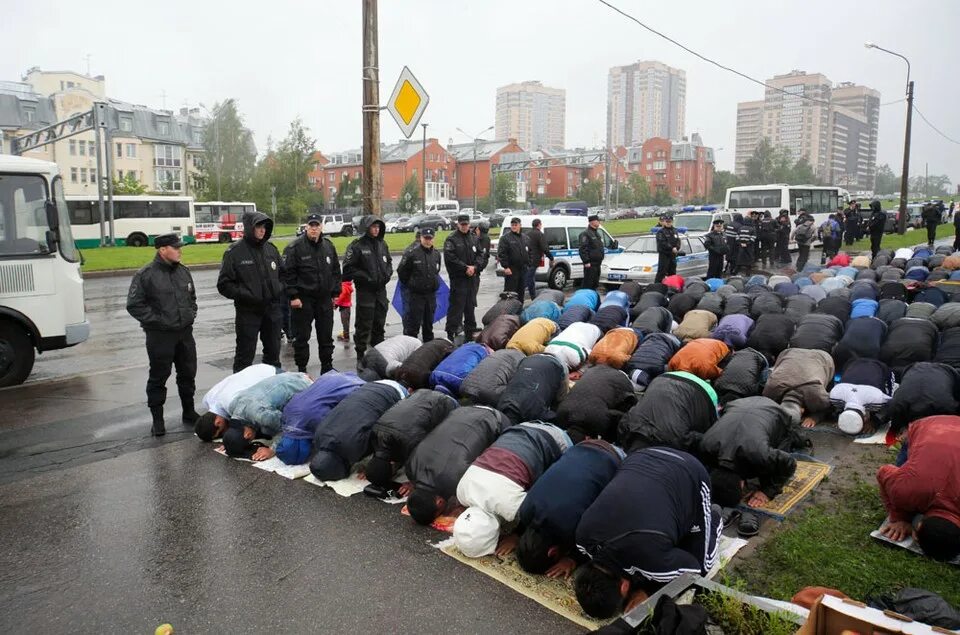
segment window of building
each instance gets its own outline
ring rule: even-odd
[[[86,142],[82,140],[80,140],[78,145],[79,151],[79,155],[82,156],[86,156]]]
[[[118,179],[120,180],[124,180],[124,171],[122,170],[118,170]]]
[[[122,158],[123,156],[123,144],[119,143],[116,144],[117,158]]]
[[[121,131],[128,132],[132,132],[132,117],[124,116],[119,117],[119,127]]]
[[[354,179],[359,179],[361,174],[359,170],[358,170],[354,172]]]
[[[127,158],[136,158],[137,154],[136,149],[136,144],[130,143],[126,143],[126,154]]]
[[[201,169],[204,165],[204,160],[202,156],[197,155],[193,155],[192,160],[194,168]]]
[[[97,175],[96,170],[92,169],[90,169],[90,175],[89,173],[90,178],[89,182],[92,183],[96,183],[97,181]]]
[[[649,150],[646,154],[646,158],[649,159],[653,158],[652,157],[652,152],[650,151]]]
[[[76,148],[76,140],[71,139],[70,141],[69,139],[69,155],[74,156],[76,156],[77,151]]]
[[[76,167],[72,167],[71,170],[71,182],[74,183],[78,183],[78,168]]]
[[[203,134],[201,130],[194,130],[193,133],[193,140],[195,144],[202,144],[203,140]]]
[[[156,188],[161,191],[181,191],[182,187],[181,178],[181,169],[155,168],[155,178]]]
[[[675,173],[675,180],[679,180],[678,181],[681,179],[681,175],[679,171]]]
[[[91,156],[95,156],[96,154],[96,148],[95,141],[88,141],[88,155]]]
[[[181,167],[181,147],[173,145],[155,145],[155,166],[162,167]]]
[[[166,136],[169,135],[170,129],[170,125],[168,121],[159,120],[157,126],[158,130],[158,134]]]
[[[24,106],[24,117],[27,122],[33,122],[36,118],[36,109],[33,107],[28,107]]]
[[[87,168],[80,168],[80,182],[82,183],[86,183],[87,181],[87,172],[88,172]]]

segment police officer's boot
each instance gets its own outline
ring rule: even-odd
[[[150,408],[152,419],[151,436],[161,436],[165,435],[165,428],[163,410],[163,406],[156,406]]]
[[[182,412],[182,421],[183,425],[191,426],[195,424],[199,418],[199,414],[195,410],[193,397],[187,397],[181,396]]]

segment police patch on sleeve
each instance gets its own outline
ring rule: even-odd
[[[276,270],[277,266],[276,261],[271,261],[271,268],[274,270]]]

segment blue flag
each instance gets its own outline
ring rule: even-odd
[[[436,293],[436,310],[434,316],[434,322],[437,322],[445,318],[449,305],[449,296],[450,292],[449,287],[442,277],[438,276],[439,280],[439,287]],[[402,316],[404,315],[404,307],[403,292],[404,288],[403,283],[398,281],[391,303],[394,309]]]

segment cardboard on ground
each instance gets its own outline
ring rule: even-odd
[[[429,96],[423,87],[406,65],[402,71],[387,104],[387,108],[406,138],[410,138],[415,130],[424,111],[429,101]]]

